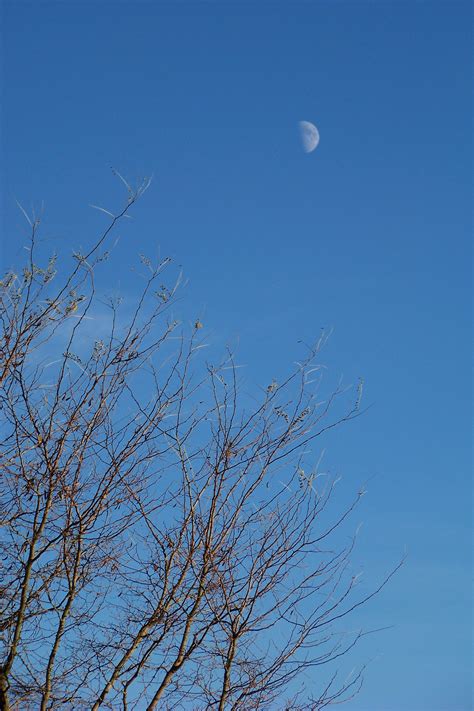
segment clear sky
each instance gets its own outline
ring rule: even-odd
[[[120,185],[108,170],[112,165],[131,180],[154,173],[154,180],[116,249],[117,286],[127,291],[127,268],[136,252],[170,254],[190,278],[180,307],[184,321],[200,316],[215,347],[233,343],[250,384],[280,376],[302,352],[298,340],[312,341],[323,326],[335,328],[325,355],[329,379],[365,377],[366,414],[327,440],[326,461],[349,489],[371,477],[359,517],[364,523],[355,560],[374,583],[407,552],[407,563],[387,589],[357,619],[369,627],[393,625],[392,629],[369,637],[351,656],[355,664],[371,661],[361,695],[347,706],[349,711],[468,711],[471,707],[471,600],[470,366],[471,32],[470,3],[457,1],[249,2],[36,2],[3,2],[2,35],[2,242],[5,267],[24,253],[25,223],[14,202],[45,207],[44,234],[67,250],[85,243],[103,225],[103,216],[87,207],[90,202],[112,209],[120,204]],[[296,125],[301,118],[317,124],[322,142],[312,154],[302,152]]]

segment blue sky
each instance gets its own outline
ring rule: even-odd
[[[356,561],[375,582],[407,551],[406,565],[379,598],[358,617],[368,627],[395,626],[366,640],[353,656],[355,664],[372,660],[362,692],[347,708],[351,711],[468,711],[471,707],[471,578],[470,545],[471,533],[469,336],[470,332],[471,64],[471,14],[468,2],[169,2],[4,2],[2,8],[2,248],[5,267],[24,254],[25,224],[14,202],[45,207],[43,235],[65,252],[85,243],[103,226],[102,216],[88,207],[90,202],[112,209],[120,205],[121,191],[110,165],[132,180],[153,173],[154,179],[116,248],[116,271],[108,276],[110,286],[128,292],[128,266],[138,253],[171,255],[189,279],[179,309],[185,322],[200,316],[216,349],[232,343],[246,369],[247,388],[283,374],[302,353],[298,340],[312,341],[324,326],[335,329],[325,354],[329,381],[365,379],[366,415],[326,440],[326,461],[349,489],[371,478],[359,518],[364,521]],[[315,153],[305,154],[299,145],[297,123],[302,118],[316,123],[322,139]]]

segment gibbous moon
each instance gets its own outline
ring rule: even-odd
[[[315,150],[319,143],[320,138],[318,130],[315,125],[308,121],[299,121],[299,127],[300,135],[303,149],[307,154]]]

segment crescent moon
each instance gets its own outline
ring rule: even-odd
[[[299,121],[299,126],[300,136],[302,144],[303,149],[307,154],[315,150],[319,143],[320,138],[318,130],[314,124],[308,121]]]

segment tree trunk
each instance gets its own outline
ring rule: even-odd
[[[10,711],[10,706],[8,696],[8,686],[9,688],[8,680],[3,671],[4,670],[0,670],[0,711]]]

